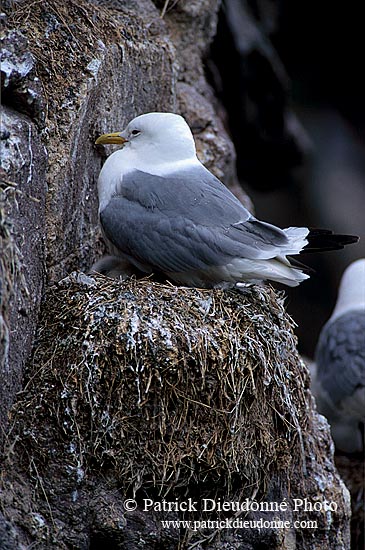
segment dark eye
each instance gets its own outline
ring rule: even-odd
[[[138,130],[132,130],[131,134],[133,135],[137,135],[141,132]]]

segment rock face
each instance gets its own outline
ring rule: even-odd
[[[268,35],[275,29],[279,8],[272,3],[241,0],[227,0],[221,10],[217,33],[212,49],[212,58],[219,71],[219,94],[226,108],[235,145],[240,152],[237,162],[239,177],[254,187],[265,190],[278,188],[287,184],[291,168],[301,163],[304,151],[309,148],[309,140],[288,103],[288,93],[290,82],[283,65],[271,43]]]
[[[199,158],[230,187],[250,209],[250,201],[237,183],[234,148],[224,126],[224,111],[206,80],[203,60],[216,31],[219,0],[204,0],[171,2],[143,0],[101,0],[94,3],[51,0],[33,3],[29,14],[29,2],[7,0],[3,6],[2,22],[5,26],[1,71],[3,109],[1,135],[2,161],[0,208],[0,297],[0,408],[1,438],[8,432],[6,446],[7,455],[0,523],[0,540],[4,548],[21,548],[36,540],[40,548],[96,548],[104,542],[115,548],[137,549],[144,539],[146,548],[189,548],[192,534],[161,529],[160,517],[136,511],[125,515],[122,506],[121,480],[97,469],[79,485],[75,482],[82,473],[82,465],[71,464],[73,478],[63,464],[51,457],[47,476],[40,471],[42,456],[31,473],[47,491],[53,485],[52,508],[48,509],[47,498],[38,508],[35,485],[24,470],[30,448],[21,456],[13,455],[11,433],[24,434],[24,426],[12,405],[23,383],[24,367],[37,343],[34,338],[39,322],[39,312],[45,290],[75,269],[87,270],[104,251],[97,216],[96,180],[106,153],[93,144],[98,134],[121,129],[136,115],[152,111],[176,111],[185,116],[195,134]],[[348,546],[348,509],[347,494],[334,469],[329,447],[328,430],[321,425],[306,394],[305,424],[308,428],[307,468],[312,480],[304,483],[302,475],[290,477],[299,496],[301,482],[310,498],[332,498],[339,505],[336,514],[322,515],[315,535],[305,531],[265,532],[207,533],[204,548],[256,548],[259,542],[270,548],[293,548],[294,540],[304,539],[301,548],[334,548],[334,525],[338,536],[336,549]],[[285,497],[288,487],[277,471],[265,484],[266,499],[280,500]],[[316,460],[308,458],[324,455],[325,467]],[[37,401],[29,401],[26,407],[43,406]],[[314,430],[320,430],[320,442],[315,441]],[[37,448],[46,450],[40,440]],[[298,455],[302,456],[303,448],[299,445]],[[75,529],[74,517],[81,526]]]
[[[30,352],[34,335],[45,278],[45,252],[44,248],[46,183],[45,179],[46,159],[46,151],[40,139],[38,130],[27,115],[19,113],[4,105],[2,114],[1,143],[1,155],[3,168],[6,172],[0,191],[0,244],[1,248],[0,269],[1,284],[0,289],[1,304],[0,309],[0,374],[2,382],[0,392],[0,425],[4,427],[8,409],[16,392],[21,389],[22,373],[24,363]]]

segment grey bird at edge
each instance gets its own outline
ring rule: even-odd
[[[110,275],[129,274],[134,268],[145,274],[156,273],[182,285],[201,288],[232,287],[240,283],[250,283],[268,280],[294,287],[310,276],[303,271],[303,265],[289,257],[303,252],[337,249],[357,241],[357,236],[337,235],[325,230],[311,231],[307,228],[293,227],[282,229],[268,223],[257,220],[223,184],[201,164],[197,157],[193,135],[184,118],[174,113],[149,113],[137,117],[130,122],[124,131],[100,136],[95,144],[119,144],[123,146],[107,158],[98,179],[99,213],[102,229],[112,255],[99,260],[92,269]]]
[[[315,355],[315,363],[312,367],[312,391],[316,398],[318,411],[326,416],[331,426],[331,433],[337,449],[348,453],[363,452],[363,429],[365,421],[365,259],[359,259],[348,266],[342,277],[339,289],[337,301],[332,315],[322,329],[317,345]]]

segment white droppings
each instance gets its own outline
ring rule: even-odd
[[[37,525],[38,528],[43,528],[46,524],[46,522],[44,518],[41,514],[37,513],[33,513],[32,515],[33,519]]]
[[[164,338],[164,342],[167,348],[172,349],[173,347],[172,336],[171,332],[165,325],[164,320],[162,314],[156,318],[151,317],[147,322],[148,327],[145,333],[150,341],[154,343],[155,337],[154,331],[157,331],[162,338]]]
[[[139,332],[140,328],[140,321],[136,311],[134,311],[132,317],[130,321],[130,329],[128,333],[128,336],[127,349],[130,349],[136,347],[136,341],[134,337]]]
[[[98,39],[96,43],[97,49],[101,51],[103,51],[107,48],[106,47],[104,43],[101,39]]]
[[[94,279],[91,277],[81,272],[78,272],[76,276],[76,281],[80,284],[81,284],[92,287],[96,287],[96,283]]]
[[[211,141],[216,141],[217,138],[215,134],[211,132],[208,132],[204,133],[204,138],[206,141],[213,140]]]
[[[32,180],[33,170],[33,160],[32,139],[32,125],[30,122],[28,125],[28,140],[29,160],[29,170],[27,180],[27,184],[31,184]]]
[[[201,310],[202,311],[206,314],[208,314],[211,307],[213,303],[212,297],[209,297],[205,300],[198,300],[199,306]]]
[[[0,145],[1,165],[3,169],[7,172],[12,170],[16,171],[20,171],[23,167],[25,163],[24,159],[20,153],[21,139],[16,135],[12,132],[7,140],[0,140]]]
[[[84,479],[85,475],[85,474],[84,470],[80,467],[79,466],[76,470],[77,477],[76,475],[77,484],[78,483],[79,483]]]
[[[96,58],[93,58],[89,63],[86,68],[93,76],[97,82],[97,77],[101,64],[101,60]]]
[[[32,57],[30,53],[24,55],[23,60],[16,59],[16,62],[11,58],[15,55],[7,49],[4,49],[2,53],[1,66],[1,72],[5,73],[4,86],[5,88],[9,86],[10,81],[13,74],[16,74],[18,79],[21,78],[25,78],[28,74],[34,67],[34,62]]]

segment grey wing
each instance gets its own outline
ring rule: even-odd
[[[316,349],[317,377],[323,388],[331,397],[334,404],[338,405],[345,399],[354,395],[356,391],[365,389],[365,312],[359,311],[352,311],[329,323],[322,330]]]
[[[121,252],[138,266],[145,266],[168,273],[203,269],[208,265],[221,265],[225,261],[213,243],[214,235],[206,228],[197,227],[187,219],[181,216],[176,216],[172,218],[161,212],[147,210],[139,204],[129,202],[122,197],[114,197],[101,214],[101,222],[106,236]]]
[[[163,272],[175,272],[204,269],[208,266],[220,266],[237,257],[256,259],[274,258],[278,253],[278,249],[288,241],[287,236],[280,229],[255,219],[222,183],[202,166],[200,170],[187,170],[164,177],[156,176],[137,171],[125,176],[116,196],[112,198],[100,215],[102,225],[107,238],[124,254],[142,264],[148,265]]]

